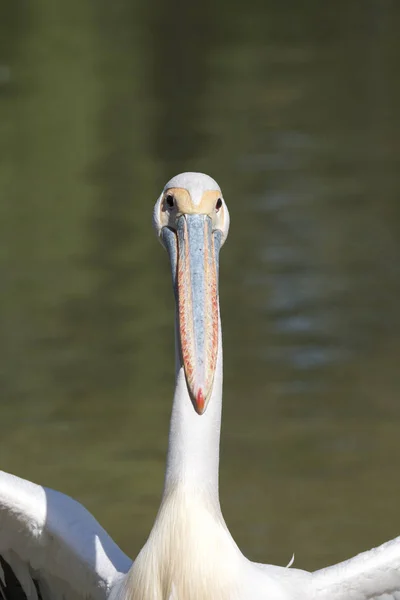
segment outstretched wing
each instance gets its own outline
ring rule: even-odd
[[[351,559],[333,566],[314,572],[312,578],[316,600],[400,600],[400,537],[397,538],[369,551],[362,553]]]
[[[82,505],[65,495],[0,471],[0,600],[26,600],[73,600],[90,597],[96,600],[104,600],[115,582],[131,567],[131,561],[118,547],[94,518]]]

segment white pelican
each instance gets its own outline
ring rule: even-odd
[[[296,569],[252,563],[243,556],[230,534],[221,513],[218,490],[219,448],[222,395],[222,347],[218,295],[218,253],[228,234],[229,214],[219,186],[207,174],[185,173],[172,178],[166,185],[155,206],[152,220],[158,236],[169,255],[176,300],[176,382],[171,421],[164,491],[160,508],[148,540],[133,563],[126,557],[92,516],[79,504],[67,496],[5,473],[0,473],[0,600],[52,600],[89,597],[95,600],[320,600],[400,600],[400,537],[394,540],[345,562],[313,573]]]

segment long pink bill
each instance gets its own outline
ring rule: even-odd
[[[177,224],[177,268],[176,275],[177,303],[181,354],[189,392],[196,412],[201,415],[206,409],[212,391],[218,350],[218,264],[219,240],[214,239],[210,216],[199,214],[186,214],[179,217]]]

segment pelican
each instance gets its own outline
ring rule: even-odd
[[[228,530],[221,512],[218,488],[219,450],[222,396],[222,343],[218,293],[218,258],[220,249],[228,235],[229,213],[219,186],[210,176],[198,173],[183,173],[169,180],[155,205],[152,221],[158,237],[169,254],[176,303],[175,328],[176,378],[169,437],[164,490],[158,514],[147,541],[133,562],[123,553],[89,512],[81,505],[67,496],[3,472],[0,476],[0,600],[66,600],[82,598],[102,600],[400,600],[400,537],[342,563],[312,573],[298,569],[253,563],[242,554]]]

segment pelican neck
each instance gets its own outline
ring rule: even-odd
[[[197,414],[190,399],[183,367],[180,356],[177,326],[175,328],[176,337],[175,344],[176,370],[175,390],[170,423],[169,438],[164,491],[164,495],[169,493],[174,487],[183,485],[198,491],[203,491],[218,501],[219,461],[219,456],[222,398],[222,340],[220,322],[219,318],[218,351],[216,368],[211,396],[205,412],[201,415]]]

